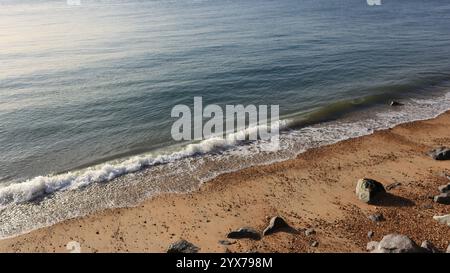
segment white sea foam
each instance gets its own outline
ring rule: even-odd
[[[78,189],[94,183],[101,183],[110,181],[120,176],[139,171],[145,168],[159,164],[164,164],[195,155],[199,155],[231,148],[239,145],[244,136],[248,135],[262,127],[266,127],[266,125],[259,125],[257,126],[252,126],[244,130],[235,133],[229,134],[225,137],[212,137],[199,142],[186,145],[182,150],[167,154],[158,154],[160,155],[148,154],[135,156],[125,160],[105,163],[82,170],[55,175],[41,176],[36,177],[21,183],[11,184],[0,189],[0,208],[10,204],[27,202],[41,196],[53,193],[56,191]],[[276,126],[283,127],[288,121],[280,121],[272,124],[271,131]]]

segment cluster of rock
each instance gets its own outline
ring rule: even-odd
[[[441,252],[431,242],[427,241],[422,242],[421,247],[405,235],[397,234],[390,234],[383,237],[381,241],[372,241],[367,244],[367,250],[373,253],[436,253]],[[263,230],[262,234],[253,228],[249,227],[242,227],[227,234],[227,239],[246,239],[259,240],[263,237],[279,231],[290,231],[294,230],[283,218],[279,216],[272,217],[267,227]],[[401,185],[401,183],[394,183],[389,185],[385,188],[382,183],[372,179],[366,178],[358,180],[356,188],[356,195],[358,199],[368,204],[372,204],[382,198],[386,190],[390,190]],[[194,253],[198,252],[200,248],[185,240],[180,240],[170,245],[167,251],[169,253]],[[450,182],[445,185],[441,185],[438,189],[440,193],[434,197],[434,202],[442,204],[450,204]],[[427,153],[435,160],[450,160],[450,149],[445,147],[440,147]],[[432,217],[440,223],[450,226],[450,214],[446,215]],[[378,213],[367,216],[371,221],[376,222],[385,221],[383,215]],[[314,229],[307,229],[304,234],[309,236],[315,233]],[[225,240],[220,240],[221,245],[230,245],[232,242]],[[369,239],[373,237],[373,232],[369,230],[368,235]],[[397,102],[392,102],[391,106],[402,106]],[[319,243],[315,241],[310,245],[316,247]],[[450,244],[445,252],[450,253]]]
[[[436,253],[440,252],[431,242],[425,241],[419,246],[407,236],[398,234],[391,234],[384,236],[380,242],[372,241],[367,244],[367,250],[373,253]],[[382,183],[372,179],[364,178],[357,181],[356,192],[357,199],[369,204],[379,200],[386,191]],[[439,187],[440,194],[434,197],[434,201],[443,204],[450,204],[450,200],[449,196],[450,190],[450,183]],[[434,216],[433,218],[438,221],[449,226],[450,226],[450,214],[442,216]],[[438,158],[435,160],[444,160],[446,154],[448,150],[442,149],[436,149],[434,158]],[[376,222],[384,221],[383,215],[379,213],[377,213],[367,216],[371,221]],[[368,235],[369,239],[373,237],[373,232],[369,230]],[[450,244],[447,250],[447,252],[450,252]],[[395,186],[401,185],[398,182]]]
[[[434,202],[449,205],[450,203],[450,183],[445,184],[447,185],[442,185],[438,187],[438,189],[440,193],[438,195],[434,196]],[[442,216],[437,215],[432,218],[437,221],[450,227],[450,214],[446,214],[448,215],[440,215]]]
[[[408,237],[404,235],[396,234],[391,234],[384,236],[380,242],[372,241],[367,244],[367,250],[373,253],[441,253],[441,251],[434,246],[431,242],[427,241],[422,242],[421,246],[418,245]],[[450,254],[450,244],[446,252]]]
[[[232,239],[248,239],[259,240],[264,236],[266,236],[282,230],[287,230],[291,229],[290,225],[281,217],[280,216],[276,216],[271,218],[269,224],[264,230],[261,237],[261,235],[259,232],[254,229],[250,227],[244,227],[234,231],[229,232],[227,236],[227,238]]]
[[[267,236],[280,231],[291,232],[298,232],[288,224],[281,216],[276,216],[271,218],[269,223],[267,227],[260,233],[255,229],[251,227],[243,227],[236,230],[230,231],[227,235],[227,239],[242,239],[261,240],[263,236]],[[199,252],[200,248],[189,242],[185,240],[180,240],[173,243],[168,247],[167,253],[194,253]],[[308,236],[315,234],[315,230],[311,228],[305,230],[305,235]],[[220,240],[219,243],[226,246],[233,244],[234,242],[227,240]],[[311,244],[312,247],[317,247],[319,243],[317,241],[313,241]]]
[[[438,189],[440,193],[438,195],[434,196],[434,202],[442,204],[450,204],[450,183],[448,183],[448,184],[440,186]]]

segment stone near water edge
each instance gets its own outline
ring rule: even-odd
[[[227,238],[232,239],[247,239],[260,240],[261,238],[261,236],[259,232],[258,232],[254,229],[250,227],[244,227],[234,231],[232,231],[228,233]]]
[[[376,213],[374,214],[368,216],[368,217],[371,221],[375,222],[379,222],[384,221],[384,216],[380,213]]]
[[[434,246],[434,244],[426,240],[422,242],[421,246],[426,252],[433,253],[440,253],[441,251]]]
[[[438,203],[443,204],[449,205],[450,203],[450,192],[445,192],[447,193],[442,193],[438,195],[434,196],[434,202]]]
[[[439,215],[433,216],[433,219],[437,221],[442,224],[447,224],[445,225],[450,226],[450,214],[446,214],[448,215],[437,216]]]
[[[312,228],[307,229],[305,231],[305,235],[308,236],[312,235],[316,233],[314,229]]]
[[[385,236],[384,236],[382,240],[380,241],[375,249],[370,252],[374,253],[420,253],[425,251],[409,238],[407,236],[398,234],[390,234]]]
[[[380,193],[385,193],[386,191],[383,185],[379,182],[372,179],[364,178],[359,180],[358,180],[356,188],[356,194],[359,200],[360,200],[366,203],[370,203],[374,201]]]
[[[197,253],[200,249],[200,248],[189,242],[185,240],[179,240],[179,241],[172,243],[169,247],[167,251],[167,253]]]
[[[366,250],[370,252],[375,251],[373,250],[377,249],[379,242],[373,241],[372,241],[368,243],[366,247]]]
[[[441,193],[445,193],[450,192],[450,183],[446,184],[448,185],[442,185],[438,187],[438,188]]]
[[[434,159],[437,160],[450,160],[450,149],[446,147],[440,147],[430,151],[429,152],[428,154]]]
[[[285,229],[291,227],[287,223],[283,218],[279,216],[274,216],[276,217],[271,218],[269,225],[267,226],[263,232],[263,234],[264,236],[272,234],[282,229]]]

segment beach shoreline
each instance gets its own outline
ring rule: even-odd
[[[450,174],[450,164],[445,161],[435,161],[425,154],[428,150],[441,146],[450,146],[450,112],[448,111],[434,119],[405,123],[390,129],[377,131],[371,134],[308,150],[293,159],[272,164],[247,168],[235,172],[223,174],[202,185],[198,191],[183,194],[167,193],[154,197],[134,207],[104,210],[84,217],[68,220],[15,237],[0,240],[0,252],[68,252],[66,245],[73,241],[79,243],[82,252],[165,252],[170,244],[180,239],[185,239],[200,247],[200,252],[249,252],[364,252],[366,244],[372,240],[378,240],[390,233],[406,234],[417,243],[427,239],[443,251],[450,242],[450,228],[433,220],[434,215],[448,214],[450,210],[446,205],[434,203],[431,197],[437,193],[437,187],[449,181],[442,173]],[[231,231],[248,225],[262,232],[270,218],[277,215],[282,217],[299,232],[293,233],[277,233],[258,240],[229,240],[229,245],[218,243]],[[380,205],[368,205],[355,198],[355,188],[357,180],[364,177],[376,179],[386,186],[393,183],[401,183],[388,192],[394,197],[389,203]],[[382,213],[386,221],[374,223],[367,216],[374,213]],[[308,236],[302,231],[313,227],[316,234]],[[371,230],[374,235],[370,240],[367,235]]]

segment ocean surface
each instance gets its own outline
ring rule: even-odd
[[[161,192],[184,192],[197,189],[199,185],[220,174],[250,166],[288,159],[308,149],[367,134],[405,122],[435,117],[450,108],[450,2],[446,0],[382,0],[382,6],[369,6],[365,0],[140,0],[81,0],[81,5],[68,5],[66,1],[28,0],[0,0],[0,237],[8,237],[106,208],[130,206]],[[283,127],[280,138],[280,151],[268,152],[268,142],[224,143],[219,141],[177,142],[171,138],[172,117],[171,110],[177,103],[192,106],[194,96],[202,96],[204,104],[279,105]],[[405,106],[388,107],[390,100],[400,100]]]

